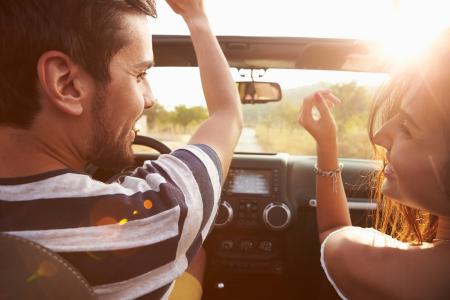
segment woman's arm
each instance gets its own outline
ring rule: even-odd
[[[328,91],[321,92],[317,92],[305,99],[299,114],[299,124],[303,126],[314,138],[317,144],[317,169],[324,171],[328,171],[339,170],[336,128],[336,124],[330,110],[330,106],[342,102]],[[323,176],[316,175],[317,218],[319,237],[321,242],[333,231],[345,226],[351,226],[351,221],[345,193],[340,172],[336,172],[335,177]],[[320,119],[314,119],[312,111],[314,105],[320,113]]]
[[[448,296],[450,289],[446,283],[450,263],[448,259],[438,259],[437,249],[422,247],[411,247],[373,229],[365,229],[357,227],[349,227],[338,232],[334,232],[342,227],[351,226],[350,216],[340,173],[337,173],[335,189],[332,177],[316,176],[317,210],[317,220],[321,243],[329,236],[323,250],[323,263],[328,275],[342,294],[350,299],[440,299],[442,295]],[[299,114],[299,122],[315,139],[317,143],[317,167],[325,171],[339,169],[336,130],[336,125],[329,108],[340,101],[329,92],[318,92],[305,99]],[[321,116],[318,120],[313,117],[312,109],[315,105]]]

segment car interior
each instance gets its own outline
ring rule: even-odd
[[[216,16],[225,15],[228,28],[237,28],[236,35],[219,33],[217,38],[228,63],[243,105],[244,130],[234,154],[228,174],[224,181],[218,212],[212,229],[203,245],[207,260],[203,286],[203,300],[315,299],[319,300],[340,299],[327,279],[320,265],[320,245],[316,221],[315,142],[297,123],[297,114],[304,97],[320,89],[329,89],[345,103],[334,109],[334,117],[338,121],[339,161],[342,165],[342,176],[353,226],[369,227],[374,224],[377,205],[374,201],[372,179],[381,167],[380,162],[373,158],[366,125],[372,99],[377,89],[388,79],[392,61],[381,55],[379,45],[364,36],[354,38],[317,34],[326,27],[337,33],[374,32],[379,29],[383,38],[393,31],[394,25],[405,26],[409,35],[401,36],[404,46],[410,40],[418,42],[429,22],[416,22],[424,16],[420,9],[409,18],[399,18],[402,4],[416,1],[354,1],[347,7],[340,1],[330,1],[322,8],[324,1],[309,1],[303,6],[287,0],[268,5],[255,1],[246,6],[245,2],[210,5],[212,24],[219,27],[221,20]],[[172,14],[160,18],[164,25],[155,24],[156,32],[152,37],[155,62],[149,74],[152,88],[158,101],[139,121],[139,133],[134,142],[135,164],[122,170],[91,167],[87,170],[94,179],[108,183],[116,181],[148,160],[155,160],[188,142],[191,134],[208,115],[203,97],[194,48],[186,29],[181,33],[160,33],[162,26],[179,22]],[[46,298],[59,299],[70,293],[69,299],[94,299],[93,291],[79,273],[54,253],[32,242],[0,233],[0,247],[3,253],[0,268],[4,284],[19,292],[18,298]],[[48,263],[41,272],[61,271],[46,285],[30,291],[15,279],[28,272],[29,265],[44,260]],[[281,22],[287,35],[272,37],[270,29],[279,26]],[[448,19],[447,9],[436,10],[436,18]],[[249,27],[258,29],[256,35],[240,35]],[[312,34],[291,34],[306,29],[311,29]],[[17,261],[17,252],[28,260]],[[411,24],[420,24],[420,31]]]
[[[224,184],[219,210],[215,220],[215,225],[205,244],[207,259],[203,299],[338,299],[337,295],[326,279],[319,262],[320,247],[316,225],[315,208],[315,176],[313,170],[316,159],[314,155],[301,155],[283,152],[260,152],[242,151],[238,149],[233,158],[230,170]],[[218,39],[231,68],[250,70],[263,69],[299,69],[383,73],[382,64],[365,64],[364,57],[369,54],[370,45],[358,40],[342,39],[308,38],[242,37],[220,36]],[[371,201],[370,179],[379,166],[375,160],[355,158],[340,158],[343,165],[342,174],[354,226],[370,226],[376,204]],[[154,55],[157,59],[156,67],[191,67],[197,64],[192,44],[188,36],[154,35]],[[139,136],[135,143],[156,149],[159,153],[170,153],[169,147],[157,139]],[[136,153],[136,165],[142,164],[145,160],[158,158],[158,153]],[[105,182],[111,175],[110,170],[100,170],[94,175]],[[250,109],[267,103],[252,105],[255,101],[249,101]]]
[[[320,266],[320,245],[316,223],[315,142],[298,124],[297,117],[303,98],[320,89],[328,89],[344,102],[332,110],[338,126],[339,160],[342,165],[342,176],[353,226],[369,227],[374,224],[377,205],[373,199],[372,178],[382,166],[373,156],[367,130],[368,113],[377,90],[389,77],[388,72],[392,63],[374,39],[379,38],[391,46],[399,42],[404,49],[422,42],[422,33],[427,34],[433,22],[425,18],[422,10],[411,1],[392,0],[376,1],[306,1],[300,5],[294,1],[259,1],[211,1],[206,7],[219,43],[230,67],[243,106],[244,128],[232,160],[230,169],[224,181],[219,207],[213,227],[204,244],[207,259],[203,287],[203,300],[315,299],[319,300],[340,299]],[[160,25],[155,21],[152,39],[155,62],[149,73],[149,81],[158,102],[138,120],[139,133],[134,142],[135,164],[122,170],[91,167],[87,170],[93,178],[108,183],[116,181],[148,160],[153,160],[187,143],[191,134],[208,115],[202,90],[195,52],[187,29],[171,31],[170,25],[186,25],[160,0],[158,10]],[[0,274],[5,286],[17,292],[17,299],[95,299],[93,291],[79,273],[56,254],[30,241],[0,233],[0,247],[2,251]],[[27,283],[40,273],[56,274],[46,284],[31,290]],[[448,20],[447,10],[436,7],[432,18]],[[29,277],[30,266],[43,261],[47,262]],[[220,29],[220,25],[233,29],[230,34]],[[386,53],[396,55],[395,59],[402,58],[403,53]],[[277,30],[282,30],[283,36],[272,35]],[[404,34],[391,39],[391,33]],[[406,33],[394,31],[406,27]],[[254,29],[256,33],[246,34],[248,29]],[[12,273],[27,281],[11,277]],[[317,111],[314,117],[321,118]]]
[[[316,225],[315,176],[313,170],[316,159],[313,153],[298,153],[287,148],[283,150],[238,146],[233,158],[229,172],[224,184],[215,224],[204,245],[207,256],[205,279],[203,287],[203,299],[225,300],[256,299],[337,299],[337,295],[326,279],[319,262],[320,247]],[[374,63],[370,54],[371,45],[363,41],[353,39],[219,36],[218,40],[231,68],[247,74],[236,79],[244,107],[250,112],[263,107],[269,107],[264,113],[270,115],[270,102],[283,102],[287,91],[273,77],[268,79],[257,72],[264,74],[270,70],[299,70],[381,74],[385,71],[383,63]],[[353,224],[357,226],[370,226],[376,205],[370,199],[371,192],[370,178],[379,167],[377,162],[368,158],[343,157],[339,160],[343,165],[342,174]],[[156,68],[190,68],[198,66],[190,36],[176,35],[154,35],[153,39]],[[135,151],[136,165],[123,170],[92,169],[93,178],[106,182],[112,182],[147,160],[157,159],[160,154],[168,153],[176,147],[150,130],[146,134],[137,136],[134,144],[142,147]],[[45,255],[57,265],[61,264],[59,258],[35,245],[19,240],[13,241],[25,250],[40,256]],[[70,285],[87,288],[79,295],[92,296],[91,292],[84,282]],[[80,278],[76,270],[69,268],[64,272],[76,280]],[[300,144],[305,142],[294,134],[291,138]],[[1,236],[1,243],[10,243],[9,237]],[[244,98],[250,89],[253,93],[250,99]],[[347,147],[356,147],[359,141],[355,140],[355,144]],[[185,143],[186,139],[180,139],[179,144]],[[152,149],[157,150],[148,152],[141,149]],[[295,118],[286,122],[296,123]],[[53,284],[58,285],[61,281],[56,280]],[[172,80],[171,85],[178,84]],[[10,268],[18,269],[10,264]]]

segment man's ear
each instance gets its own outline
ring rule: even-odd
[[[43,93],[50,103],[63,112],[75,116],[80,116],[83,112],[85,102],[83,100],[87,95],[89,88],[88,75],[64,53],[57,51],[48,51],[41,55],[37,64],[37,70],[39,82]]]

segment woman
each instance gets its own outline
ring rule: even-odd
[[[375,149],[383,155],[384,168],[377,177],[380,189],[376,226],[379,230],[351,226],[351,221],[340,173],[341,169],[338,160],[336,125],[329,109],[341,101],[327,91],[320,91],[305,99],[299,115],[299,122],[317,141],[316,189],[318,202],[317,209],[318,230],[321,243],[321,262],[327,276],[341,298],[360,299],[450,299],[450,293],[450,206],[450,40],[448,32],[436,43],[427,56],[413,66],[393,76],[392,81],[378,94],[370,119],[370,136]],[[313,105],[320,111],[320,119],[314,118],[312,112]]]

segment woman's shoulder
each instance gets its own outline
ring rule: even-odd
[[[398,240],[373,228],[364,228],[352,226],[347,226],[332,232],[325,238],[321,246],[322,259],[326,259],[329,257],[338,258],[336,257],[344,258],[349,257],[351,263],[355,263],[358,259],[362,261],[372,261],[376,263],[390,263],[396,261],[408,262],[410,260],[417,260],[424,259],[431,263],[440,258],[447,257],[450,264],[450,252],[441,250],[447,246],[450,248],[450,244],[439,246],[429,243],[424,243],[421,245],[416,245]]]
[[[442,279],[450,275],[450,254],[430,244],[417,247],[397,240],[383,233],[372,228],[345,227],[331,233],[325,238],[321,248],[321,262],[325,272],[338,291],[348,296],[359,297],[371,295],[375,297],[390,297],[394,296],[402,298],[411,292],[410,288],[417,289],[413,294],[429,293],[433,291],[449,291]],[[434,279],[438,273],[440,275],[438,279]]]
[[[410,247],[409,243],[405,243],[393,238],[392,237],[373,228],[365,228],[353,226],[346,226],[332,232],[326,237],[322,244],[322,252],[325,247],[345,247],[354,247],[356,243],[356,245],[367,246],[381,248],[387,247],[392,248],[406,249]]]

